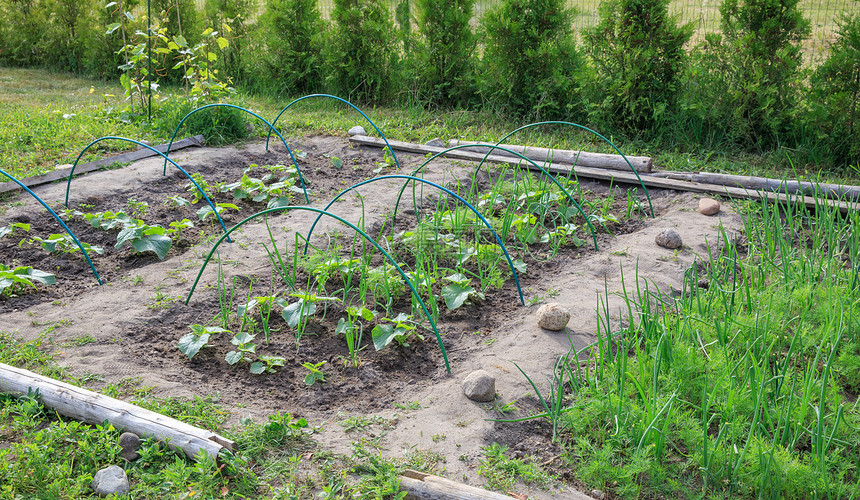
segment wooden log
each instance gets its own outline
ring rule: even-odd
[[[725,186],[659,177],[652,174],[641,174],[641,179],[644,186],[727,196],[737,199],[761,200],[766,199],[771,202],[800,202],[811,208],[826,205],[838,208],[841,213],[860,209],[860,203],[830,200],[805,196],[795,196],[765,191],[759,191],[729,186]],[[551,164],[543,167],[549,172],[564,175],[574,174],[578,177],[627,184],[638,185],[639,181],[635,174],[605,169]],[[394,149],[421,154],[442,152],[444,148],[394,141],[388,141]],[[495,163],[505,163],[534,169],[531,165],[518,158],[505,157],[500,155],[490,155],[486,160]],[[458,150],[445,153],[446,157],[480,162],[484,154]],[[360,136],[354,136],[349,139],[356,144],[380,147],[385,147],[383,139]]]
[[[855,201],[860,201],[860,186],[811,182],[807,181],[783,180],[752,176],[747,176],[702,172],[654,172],[654,176],[686,181],[738,187],[748,189],[765,190],[790,194],[798,194],[822,196],[832,199]]]
[[[217,434],[131,404],[39,375],[29,371],[0,363],[0,392],[26,397],[29,391],[38,390],[43,405],[65,416],[93,424],[100,424],[107,421],[117,428],[134,433],[142,437],[152,437],[166,442],[168,446],[194,459],[201,450],[216,460],[221,449],[232,451],[234,443]]]
[[[129,163],[158,155],[148,148],[142,148],[135,151],[122,154],[79,165],[75,169],[75,176],[106,168],[116,163]],[[64,168],[55,170],[45,174],[19,179],[28,188],[68,178],[69,170]],[[171,148],[171,152],[193,146],[201,146],[205,139],[203,135],[199,135],[174,142]],[[16,183],[9,181],[0,183],[0,193],[22,189]],[[163,144],[152,147],[163,154],[167,149],[167,144]]]
[[[514,497],[455,482],[441,477],[412,470],[406,470],[400,477],[400,490],[406,493],[405,500],[515,500]],[[565,492],[563,497],[572,500],[592,500],[589,496],[574,490]]]
[[[544,162],[549,161],[558,164],[576,165],[586,167],[603,168],[630,172],[632,167],[639,172],[652,172],[653,158],[641,156],[626,156],[630,164],[625,161],[623,156],[614,154],[605,154],[582,151],[555,149],[504,144],[498,145],[518,153],[536,162]],[[490,150],[495,155],[517,157],[506,151],[486,146],[475,146],[462,149],[485,154]],[[448,147],[470,144],[486,144],[471,141],[449,140]]]
[[[400,477],[400,490],[406,493],[405,500],[514,500],[513,497],[489,491],[479,488],[454,482],[444,478],[407,469]]]

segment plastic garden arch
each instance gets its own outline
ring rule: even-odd
[[[322,210],[326,211],[339,199],[348,192],[363,185],[373,182],[388,179],[404,179],[421,182],[430,185],[439,189],[454,197],[464,204],[476,214],[488,229],[492,232],[504,254],[507,260],[518,290],[519,296],[522,304],[525,305],[524,299],[516,270],[504,243],[490,224],[475,208],[464,199],[452,191],[438,184],[417,177],[405,175],[387,175],[370,179],[356,184],[347,188],[336,195]],[[305,239],[305,253],[307,253],[308,244],[314,229],[323,214],[319,214],[312,224]]]
[[[272,122],[273,126],[283,113],[294,104],[305,99],[320,97],[334,99],[350,106],[358,112],[370,123],[385,142],[394,159],[398,170],[401,169],[396,155],[390,145],[386,137],[373,121],[360,109],[348,101],[336,96],[325,94],[311,94],[296,99],[285,106]],[[267,136],[266,145],[267,151],[268,149],[269,139],[274,128],[272,128]]]
[[[184,174],[194,185],[212,209],[222,227],[226,233],[227,229],[222,220],[215,206],[206,194],[194,180],[185,170],[164,154],[151,146],[132,139],[121,137],[111,136],[107,136],[98,139],[92,142],[83,149],[75,160],[68,177],[64,204],[67,209],[68,207],[70,184],[74,174],[74,171],[82,155],[93,145],[104,140],[119,140],[133,143],[148,149],[165,158],[165,166],[168,161]]]
[[[221,103],[215,103],[202,106],[193,110],[184,116],[174,131],[169,143],[165,154],[164,173],[166,173],[167,158],[169,155],[171,147],[179,130],[186,120],[192,115],[203,110],[215,107],[224,107],[241,110],[252,115],[268,125],[270,132],[274,131],[282,141],[290,156],[297,171],[306,200],[306,203],[309,203],[309,197],[306,189],[305,182],[292,151],[289,147],[284,139],[278,131],[274,129],[273,125],[263,118],[255,113],[245,108],[231,104]],[[267,150],[268,148],[268,139],[267,141]]]
[[[503,136],[496,144],[496,147],[509,137],[518,132],[529,128],[544,125],[562,125],[574,127],[592,133],[607,143],[623,158],[637,178],[646,195],[651,213],[652,219],[654,216],[654,212],[649,193],[642,180],[637,170],[635,169],[627,158],[613,142],[597,132],[585,126],[570,122],[560,121],[544,121],[542,122],[537,122],[522,126]],[[490,150],[484,157],[478,168],[485,162],[492,150]]]
[[[61,225],[73,239],[83,254],[92,270],[99,284],[102,285],[103,283],[92,262],[88,254],[76,236],[53,210],[39,197],[35,193],[13,176],[0,169],[0,175],[4,175],[17,184],[41,204]]]
[[[460,145],[449,148],[435,154],[426,160],[412,172],[413,176],[424,168],[429,162],[446,153],[453,150],[462,149],[467,147],[482,146],[505,151],[529,163],[542,172],[561,190],[574,205],[585,220],[592,234],[595,251],[598,247],[596,237],[596,232],[590,221],[574,198],[565,190],[557,180],[544,169],[535,162],[519,153],[497,145],[481,144],[470,144],[466,145]],[[396,218],[397,209],[408,182],[408,180],[401,188],[396,201],[393,218]],[[483,163],[476,168],[476,173],[479,170]]]
[[[442,340],[436,325],[429,311],[412,283],[391,255],[387,252],[372,238],[356,226],[338,216],[317,208],[302,206],[285,206],[265,210],[252,215],[233,226],[216,242],[204,261],[188,295],[185,301],[187,306],[205,268],[219,246],[232,232],[253,219],[273,213],[295,210],[309,211],[329,216],[348,226],[355,231],[382,253],[395,268],[409,287],[413,295],[418,301],[434,332],[444,360],[447,372],[450,373],[450,366]]]

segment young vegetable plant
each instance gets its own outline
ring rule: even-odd
[[[251,363],[250,370],[251,374],[274,373],[278,367],[283,367],[286,361],[285,358],[275,356],[263,355],[258,358],[258,361]]]
[[[307,386],[313,386],[316,382],[325,383],[325,374],[320,368],[327,362],[323,361],[315,364],[310,362],[306,362],[301,365],[310,371],[305,377],[304,382]]]
[[[11,223],[7,226],[0,227],[0,238],[7,235],[13,235],[17,228],[26,232],[30,232],[30,224],[24,223],[14,222],[16,223]]]
[[[471,279],[459,273],[442,278],[452,283],[442,288],[441,293],[449,310],[454,310],[460,307],[467,302],[472,303],[478,302],[485,299],[484,294],[475,290],[471,285],[470,287]]]
[[[190,359],[194,357],[200,350],[207,345],[211,335],[222,333],[230,333],[228,330],[218,327],[195,324],[188,327],[193,331],[180,338],[178,345],[178,349]]]
[[[51,285],[56,283],[55,275],[27,266],[12,268],[0,263],[0,296],[9,297],[28,287],[36,288],[34,282]]]
[[[50,253],[60,252],[58,253],[71,254],[81,250],[75,242],[71,235],[67,233],[62,233],[58,234],[52,234],[46,239],[36,236],[31,237],[30,243],[39,242],[43,249]],[[88,252],[94,252],[98,254],[103,254],[105,250],[101,247],[92,245],[84,242],[80,242],[82,247]]]
[[[408,346],[408,338],[413,335],[423,342],[424,338],[416,330],[416,326],[409,315],[400,312],[394,319],[382,318],[383,323],[376,326],[371,332],[374,346],[377,351],[382,350],[392,342],[395,341],[401,346]]]
[[[255,337],[255,336],[245,332],[240,332],[231,339],[231,344],[235,345],[237,350],[228,352],[225,359],[230,365],[234,365],[242,361],[252,362],[253,358],[256,354],[256,345],[252,343]]]
[[[365,307],[359,307],[351,306],[347,308],[347,319],[340,318],[335,330],[335,334],[344,334],[349,352],[349,360],[344,360],[345,364],[350,364],[354,367],[358,367],[360,364],[358,353],[363,335],[363,325],[360,320],[372,321],[376,314]]]
[[[279,297],[275,294],[270,296],[260,296],[254,297],[245,304],[238,307],[238,317],[244,318],[252,313],[255,309],[260,308],[261,320],[265,336],[265,341],[268,346],[270,332],[269,321],[272,310],[276,306],[283,308],[287,307],[287,303],[285,299]]]
[[[289,294],[289,296],[299,298],[297,302],[291,304],[283,309],[282,316],[289,326],[296,329],[296,339],[297,347],[303,333],[304,327],[309,317],[316,313],[317,309],[317,303],[327,301],[341,301],[335,297],[318,296],[311,292],[306,293],[297,293]]]

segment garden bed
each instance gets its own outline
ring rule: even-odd
[[[184,303],[203,261],[223,231],[211,216],[202,222],[196,214],[205,202],[185,206],[177,197],[192,200],[187,178],[169,167],[167,177],[161,177],[162,160],[154,157],[120,169],[90,174],[72,181],[68,225],[83,242],[104,248],[104,255],[90,254],[105,285],[100,286],[80,253],[49,253],[29,239],[62,232],[59,224],[24,194],[7,201],[0,227],[13,222],[30,223],[30,231],[0,237],[0,264],[33,267],[56,275],[56,285],[41,285],[0,301],[3,327],[28,340],[43,336],[52,345],[59,363],[69,368],[92,389],[120,383],[156,387],[156,394],[176,396],[215,395],[234,421],[248,417],[260,420],[277,411],[303,416],[321,427],[319,440],[334,451],[343,451],[355,437],[349,425],[337,425],[358,414],[375,420],[382,445],[394,455],[416,447],[441,453],[448,476],[473,482],[480,449],[498,441],[521,455],[543,455],[550,470],[558,450],[545,423],[528,422],[511,424],[485,420],[540,410],[532,389],[513,362],[540,384],[559,356],[595,341],[597,295],[636,288],[635,272],[668,295],[680,289],[686,268],[720,240],[720,220],[729,232],[740,226],[740,217],[724,209],[718,220],[695,213],[696,196],[668,191],[651,191],[656,218],[646,216],[643,194],[624,187],[567,179],[569,188],[598,232],[593,241],[581,214],[576,216],[559,191],[532,174],[486,168],[474,176],[475,164],[439,159],[425,167],[424,178],[449,188],[480,207],[481,200],[500,207],[483,210],[496,228],[505,222],[504,210],[518,199],[545,201],[555,214],[564,212],[569,234],[556,231],[563,223],[545,224],[528,235],[529,219],[521,217],[504,239],[514,261],[522,261],[527,271],[519,274],[524,306],[508,267],[485,230],[455,220],[468,215],[429,187],[404,195],[396,221],[390,219],[402,180],[391,179],[365,185],[332,206],[331,211],[367,231],[414,277],[422,269],[451,268],[437,278],[425,300],[436,298],[437,326],[451,366],[449,375],[433,330],[405,286],[390,281],[396,270],[377,252],[345,226],[325,217],[312,235],[311,259],[291,267],[297,234],[306,235],[316,214],[295,210],[248,222],[217,250],[188,304]],[[321,208],[342,189],[375,176],[413,171],[425,158],[399,153],[400,172],[380,149],[352,148],[345,138],[317,136],[290,142],[311,196],[311,206]],[[282,147],[254,143],[238,148],[206,148],[177,152],[170,157],[211,187],[212,202],[237,206],[221,212],[227,228],[265,208],[270,199],[254,203],[216,186],[238,182],[250,164],[249,177],[264,178],[267,166],[283,165],[268,185],[289,170],[291,158]],[[180,231],[162,260],[152,252],[137,253],[130,245],[115,249],[119,229],[98,229],[83,215],[121,212],[164,228],[187,219],[194,225]],[[254,297],[278,297],[290,305],[309,292],[338,298],[319,302],[315,314],[299,314],[299,327],[290,327],[276,308],[266,327],[260,315],[244,322],[236,310]],[[212,333],[209,343],[190,359],[176,347],[194,324],[254,334],[255,352],[231,366],[227,361],[238,346],[227,333]],[[475,404],[464,397],[460,383],[469,372],[481,368],[495,375],[497,398],[493,403]],[[343,334],[334,333],[358,297],[376,316],[357,320],[363,333],[359,350],[351,354]],[[566,335],[539,329],[534,315],[538,305],[556,301],[573,313]],[[482,238],[473,257],[465,256],[462,242],[451,254],[437,250],[448,243],[421,241],[435,216],[434,234],[450,234],[465,241]],[[454,282],[459,259],[474,293],[456,308],[445,307],[444,287]],[[399,313],[411,314],[404,334],[377,352],[371,330],[397,323]],[[675,228],[686,244],[675,252],[655,246],[653,237],[662,228]],[[34,190],[59,213],[66,184],[52,184]],[[345,270],[334,266],[323,279],[320,265],[335,257],[363,261]],[[279,358],[271,373],[253,374],[250,369],[263,355]],[[346,284],[351,277],[362,283],[380,268],[384,278],[368,291]],[[288,264],[279,270],[270,257],[276,246]],[[325,381],[305,380],[315,372],[302,364],[315,366],[324,373]],[[520,182],[532,183],[532,190],[507,192]],[[290,204],[305,205],[302,193],[292,192]],[[609,304],[615,311],[624,302],[612,295]],[[291,282],[279,273],[292,268]]]

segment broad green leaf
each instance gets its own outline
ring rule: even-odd
[[[286,196],[270,199],[267,205],[267,209],[286,207],[291,205],[290,197]]]
[[[250,372],[253,374],[257,375],[261,374],[265,371],[266,367],[264,363],[257,361],[251,364],[250,368]]]
[[[244,358],[244,354],[240,352],[236,351],[229,351],[226,356],[225,359],[230,365],[234,365],[239,362]]]
[[[254,340],[255,336],[250,334],[246,332],[241,332],[233,337],[230,342],[234,345],[245,345],[249,343]]]
[[[336,326],[335,333],[337,335],[344,333],[346,330],[348,325],[347,321],[343,318],[340,318]]]
[[[132,241],[132,245],[137,252],[153,251],[158,256],[159,260],[163,260],[166,256],[172,244],[171,238],[158,234],[152,234]]]
[[[178,348],[182,353],[187,355],[189,359],[193,358],[199,351],[202,347],[206,345],[209,339],[209,334],[203,334],[198,336],[193,333],[190,333],[183,336],[178,343]]]
[[[229,43],[227,39],[223,37],[218,37],[216,40],[219,47],[222,50],[228,47]]]
[[[520,260],[513,260],[513,265],[516,270],[519,274],[526,274],[527,270],[527,265],[524,261]]]
[[[395,325],[386,323],[378,325],[371,331],[373,341],[375,349],[378,351],[383,349],[394,340],[403,340],[408,332],[405,328],[395,327]]]
[[[291,328],[296,328],[301,320],[306,316],[313,315],[316,311],[316,304],[312,302],[307,304],[304,300],[299,300],[299,301],[291,304],[284,308],[282,315],[283,318]]]
[[[30,280],[39,282],[40,283],[48,285],[56,284],[56,278],[53,274],[30,267],[26,267],[23,273],[15,273],[17,274],[27,276]]]
[[[471,294],[475,292],[475,289],[470,286],[453,283],[442,288],[441,293],[449,310],[454,310],[462,306]]]

